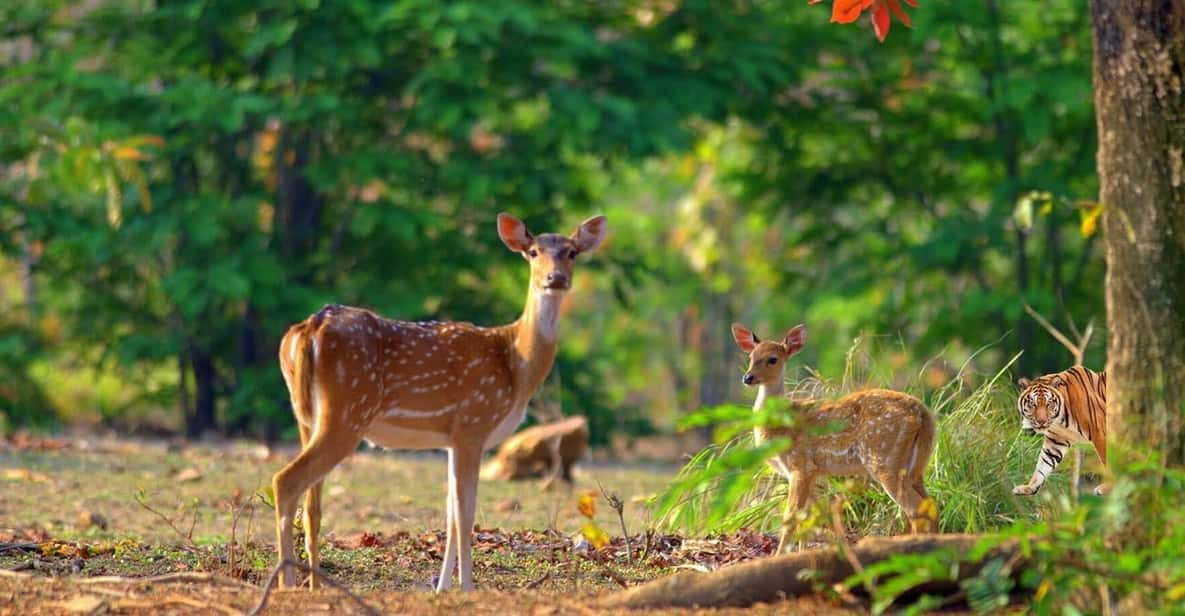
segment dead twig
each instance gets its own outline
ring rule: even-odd
[[[195,510],[193,516],[193,522],[188,533],[179,529],[172,519],[154,508],[147,503],[147,497],[142,489],[136,493],[134,500],[143,508],[156,516],[165,522],[179,537],[185,541],[187,546],[192,547],[196,547],[192,537],[193,530],[196,525],[196,519],[197,515]]]
[[[842,511],[843,501],[841,497],[837,497],[832,500],[830,510],[831,510],[832,524],[836,537],[837,550],[847,561],[857,575],[863,576],[865,570],[846,540],[846,532],[842,520]],[[876,595],[876,584],[872,579],[862,578],[862,584],[871,597]],[[842,593],[851,595],[845,588]],[[851,596],[844,599],[850,599],[855,600]]]
[[[640,556],[640,563],[644,563],[646,562],[650,552],[653,538],[655,531],[651,528],[649,528],[644,532],[645,542],[642,553]]]
[[[245,588],[254,589],[254,586],[243,581],[222,575],[202,572],[175,572],[155,576],[145,577],[105,576],[77,579],[76,583],[85,585],[100,584],[156,584],[179,583],[210,583],[230,585]]]
[[[537,579],[530,582],[523,587],[527,590],[532,590],[537,588],[545,582],[550,578],[552,574],[552,570],[549,568],[543,575]]]
[[[624,519],[624,504],[617,494],[612,494],[608,493],[598,480],[597,483],[598,487],[611,508],[617,513],[623,534],[628,565],[632,566],[632,550],[630,542],[630,537]]]
[[[285,558],[274,568],[265,585],[258,604],[246,616],[257,616],[265,607],[281,571],[285,565],[291,565],[319,578],[322,582],[340,591],[346,595],[361,608],[363,612],[371,616],[380,616],[380,612],[371,606],[341,583],[326,574],[318,568],[314,569],[304,563]]]
[[[8,551],[40,551],[40,543],[0,543],[0,553]]]

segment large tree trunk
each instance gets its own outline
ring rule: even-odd
[[[1107,366],[1108,390],[1107,417],[1111,460],[1119,462],[1154,456],[1159,463],[1179,467],[1185,465],[1185,248],[1185,0],[1091,0],[1094,46],[1094,83],[1099,143],[1098,166],[1107,258],[1106,301],[1109,340]]]

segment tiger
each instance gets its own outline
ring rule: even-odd
[[[1062,372],[1041,376],[1031,380],[1022,378],[1018,381],[1022,388],[1016,405],[1022,421],[1022,428],[1044,436],[1044,441],[1035,471],[1027,484],[1014,487],[1013,493],[1019,495],[1033,495],[1040,490],[1049,474],[1053,472],[1073,444],[1087,441],[1091,442],[1102,464],[1106,466],[1106,372],[1096,372],[1081,366],[1075,366]],[[1103,495],[1106,489],[1102,484],[1093,490],[1096,495]]]

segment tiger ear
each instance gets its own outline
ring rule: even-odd
[[[1060,374],[1053,377],[1052,382],[1052,386],[1059,387],[1063,388],[1067,387],[1066,383]]]
[[[1020,377],[1018,380],[1018,385],[1022,388],[1027,388],[1032,382],[1031,380],[1025,377]]]

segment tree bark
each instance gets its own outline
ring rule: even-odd
[[[1106,370],[1108,381],[1107,426],[1111,460],[1121,464],[1150,457],[1164,466],[1185,466],[1185,199],[1185,0],[1091,0],[1094,47],[1094,85],[1099,143],[1098,163],[1107,267],[1105,292],[1109,340]]]

